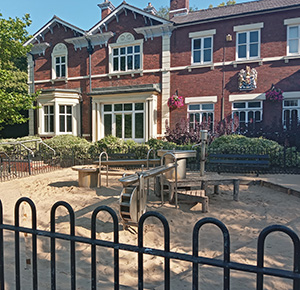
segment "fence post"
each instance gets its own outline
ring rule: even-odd
[[[31,155],[29,151],[28,154],[28,169],[29,175],[32,175],[31,166]]]

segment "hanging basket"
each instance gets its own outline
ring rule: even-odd
[[[167,103],[169,108],[174,109],[182,107],[184,105],[184,101],[182,96],[172,95],[168,100],[168,102]]]
[[[273,102],[281,102],[283,99],[283,91],[281,89],[277,88],[273,85],[272,85],[271,89],[266,92],[266,100]]]

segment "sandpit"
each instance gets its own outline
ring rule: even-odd
[[[171,241],[171,251],[182,253],[192,253],[192,233],[194,224],[203,217],[214,217],[222,221],[229,229],[231,240],[231,261],[255,265],[257,237],[262,229],[273,224],[287,225],[299,235],[300,231],[300,198],[256,185],[249,186],[241,185],[238,203],[232,200],[232,188],[228,186],[220,186],[220,195],[209,194],[209,213],[202,213],[201,204],[180,204],[178,209],[167,203],[161,207],[160,199],[153,194],[150,195],[147,210],[160,211],[167,219],[170,227]],[[93,211],[98,205],[106,205],[112,208],[118,213],[119,205],[118,201],[121,190],[121,185],[116,177],[109,177],[109,187],[100,188],[78,188],[77,173],[68,168],[40,175],[0,183],[0,195],[3,206],[5,224],[14,224],[14,204],[21,197],[29,197],[36,204],[39,229],[50,230],[50,208],[56,202],[62,200],[68,202],[76,213],[76,234],[90,238],[90,218]],[[267,238],[265,264],[266,266],[289,270],[293,270],[293,253],[291,241],[283,234],[272,234],[272,238]],[[219,230],[212,226],[205,226],[201,231],[199,255],[223,259],[223,246],[222,237]],[[145,289],[163,289],[164,259],[144,254],[144,280]],[[138,278],[137,271],[137,254],[120,251],[120,289],[137,289]],[[91,289],[90,246],[76,243],[77,280],[76,289]],[[113,289],[113,250],[97,248],[98,289]],[[38,277],[39,289],[50,289],[50,238],[38,237]],[[57,289],[70,289],[69,242],[57,240]],[[192,263],[171,260],[171,290],[191,289]],[[5,240],[5,280],[6,289],[15,289],[14,278],[14,233],[5,230],[4,234]],[[163,249],[163,228],[155,218],[146,222],[144,233],[145,246]],[[222,269],[202,266],[200,270],[201,289],[222,289]],[[255,275],[232,271],[231,290],[255,289]],[[31,268],[25,265],[28,254],[24,240],[24,234],[21,234],[22,250],[21,264],[22,268],[21,275],[22,289],[31,289]],[[97,228],[97,238],[112,241],[112,224],[108,215],[104,214],[99,217]],[[292,288],[292,282],[284,279],[265,277],[264,289],[288,290]],[[69,221],[66,210],[60,208],[57,213],[56,231],[69,234]],[[137,246],[137,235],[133,231],[125,231],[120,224],[120,242]],[[30,212],[27,206],[23,206],[22,226],[30,226]]]

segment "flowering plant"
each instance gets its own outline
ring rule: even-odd
[[[266,93],[266,99],[270,101],[277,101],[279,102],[283,100],[283,91],[281,89],[277,88],[273,85],[272,86]]]
[[[184,105],[184,101],[182,96],[174,95],[172,95],[168,100],[167,105],[168,103],[169,108],[173,109],[182,107]]]

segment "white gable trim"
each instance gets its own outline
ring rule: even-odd
[[[251,30],[255,30],[260,29],[264,27],[264,23],[262,22],[258,23],[256,23],[245,25],[234,26],[233,29],[234,27],[234,32],[247,31]]]
[[[84,30],[82,30],[66,22],[61,19],[60,19],[55,16],[52,19],[37,32],[34,34],[32,38],[27,41],[24,45],[25,46],[29,45],[27,44],[33,44],[36,40],[39,44],[40,41],[39,38],[43,38],[45,34],[49,31],[52,33],[53,33],[53,29],[54,25],[61,25],[72,30],[76,33],[80,33],[78,34],[83,35],[85,34]]]
[[[118,14],[123,12],[125,10],[130,11],[134,14],[139,14],[145,17],[153,20],[161,22],[162,24],[171,23],[171,22],[167,20],[144,11],[127,4],[128,3],[123,3],[113,11],[103,19],[97,24],[88,31],[89,35],[97,33],[101,28],[102,26],[107,27],[107,25],[111,20],[116,18]],[[128,15],[128,12],[124,12],[127,13]]]
[[[296,18],[285,19],[284,21],[284,25],[299,25],[300,23],[300,17]]]
[[[190,32],[189,34],[189,38],[195,38],[199,37],[212,36],[216,34],[216,29],[210,29],[212,30],[207,30],[194,32]]]

